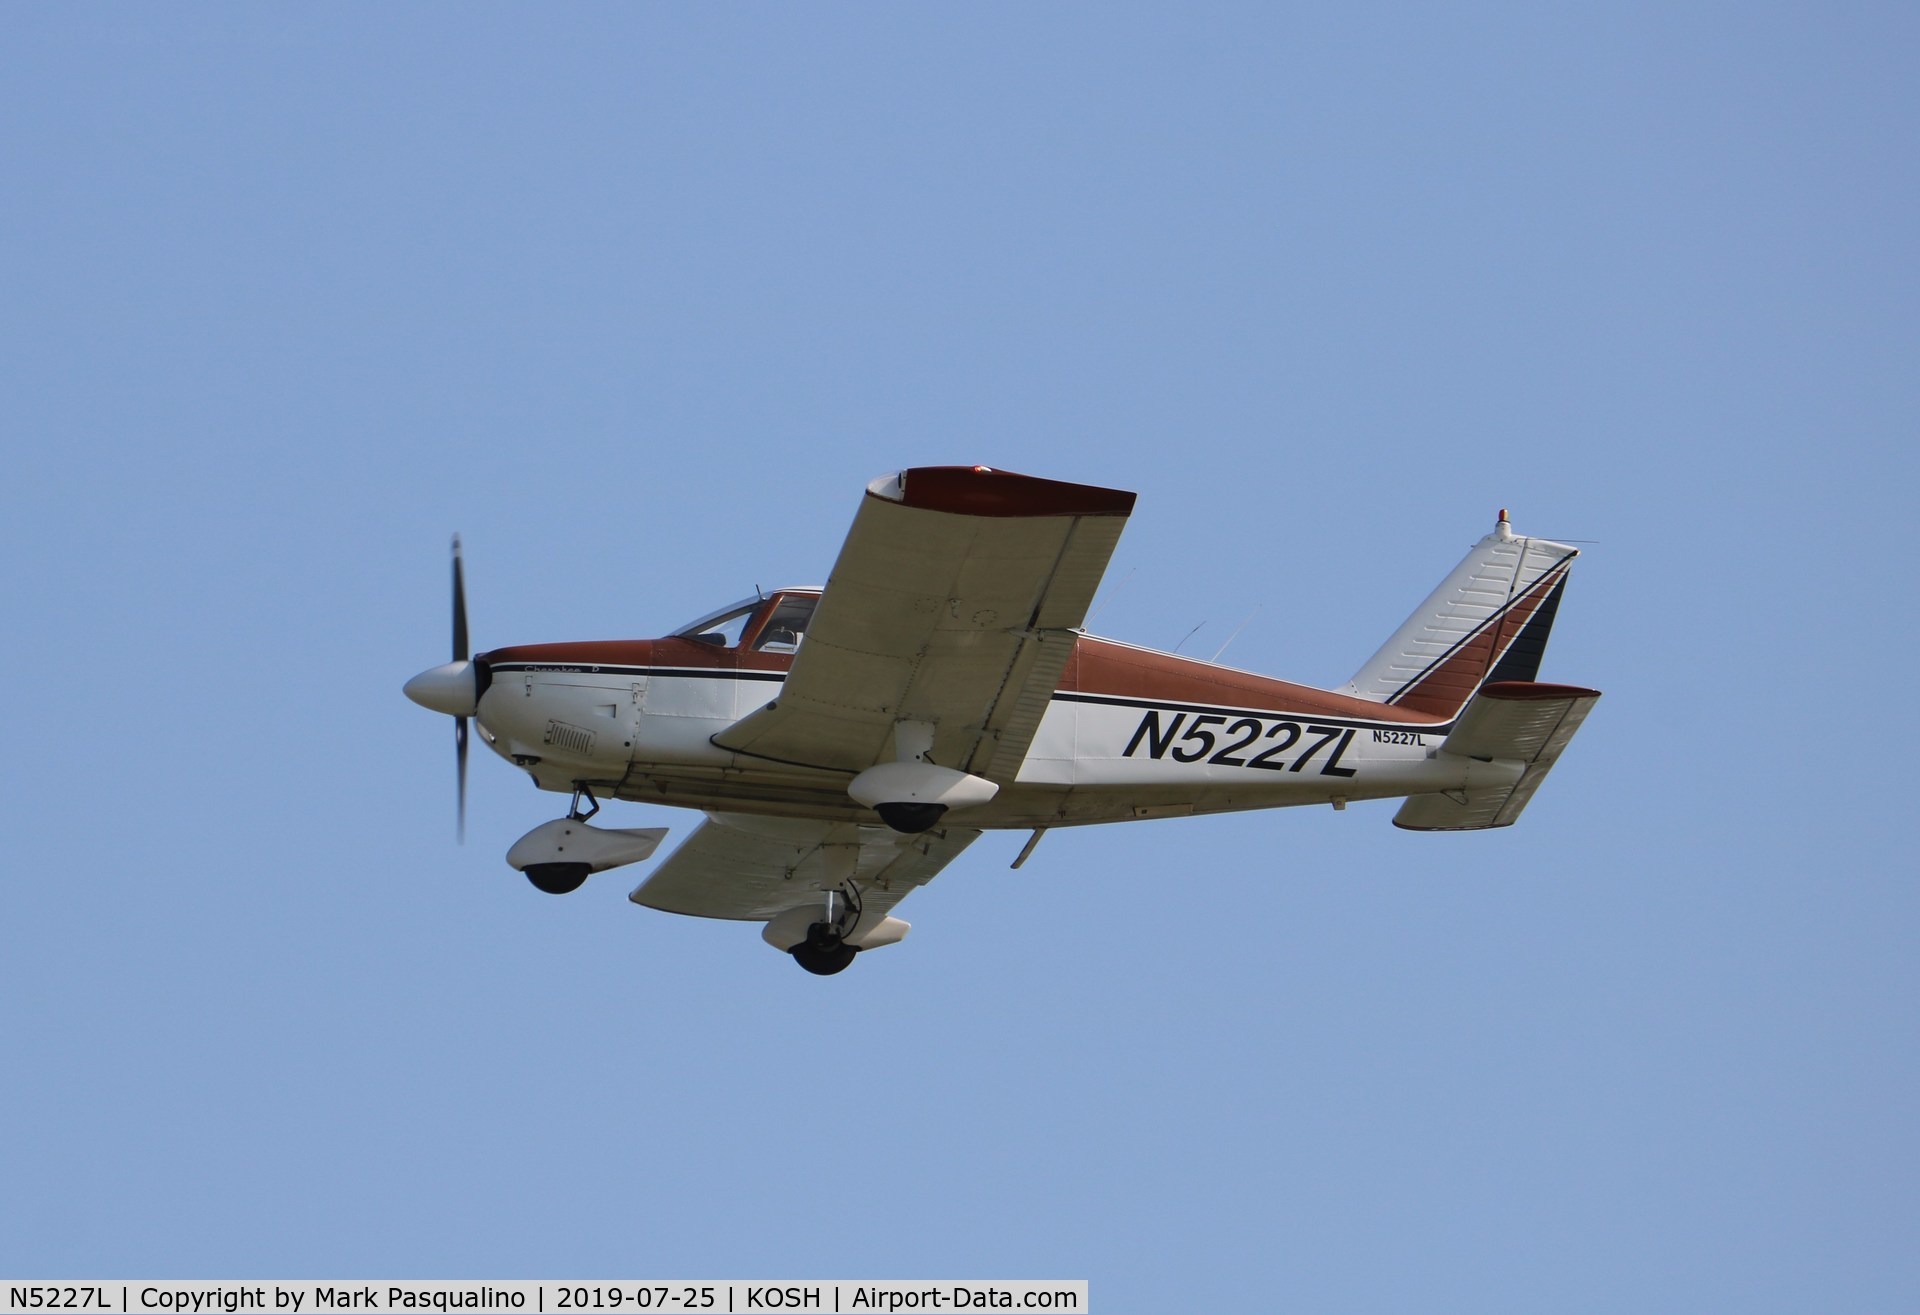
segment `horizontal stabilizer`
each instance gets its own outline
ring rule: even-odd
[[[1394,818],[1395,826],[1415,830],[1475,830],[1512,825],[1600,696],[1598,691],[1578,687],[1521,681],[1498,681],[1483,686],[1465,708],[1438,752],[1442,755],[1486,761],[1510,762],[1524,769],[1512,785],[1496,785],[1410,797]]]

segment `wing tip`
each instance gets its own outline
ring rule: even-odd
[[[1576,686],[1528,681],[1507,680],[1490,682],[1480,687],[1478,693],[1481,697],[1505,701],[1548,701],[1594,699],[1601,697],[1601,691]]]
[[[874,481],[868,487],[869,495],[911,508],[963,515],[997,517],[1122,516],[1130,515],[1137,497],[1132,492],[1028,476],[981,466],[941,466],[910,468]]]

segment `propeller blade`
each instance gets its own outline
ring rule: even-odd
[[[468,752],[468,718],[459,716],[456,721],[457,803],[457,841],[464,844],[464,827],[466,803],[467,760]]]
[[[462,555],[460,537],[456,532],[452,540],[453,637],[453,661],[463,661],[469,657],[467,616],[464,586]]]
[[[452,553],[453,661],[460,662],[469,659],[469,641],[462,552],[460,538],[457,532],[452,536]],[[457,826],[457,842],[464,844],[469,729],[467,716],[458,716],[456,720]]]

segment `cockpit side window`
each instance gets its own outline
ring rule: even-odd
[[[782,654],[796,652],[801,643],[819,599],[817,595],[783,595],[760,630],[753,647],[757,651]]]

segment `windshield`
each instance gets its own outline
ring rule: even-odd
[[[738,644],[747,622],[762,602],[762,598],[756,597],[735,603],[707,615],[673,632],[676,636],[724,647],[732,647]]]

